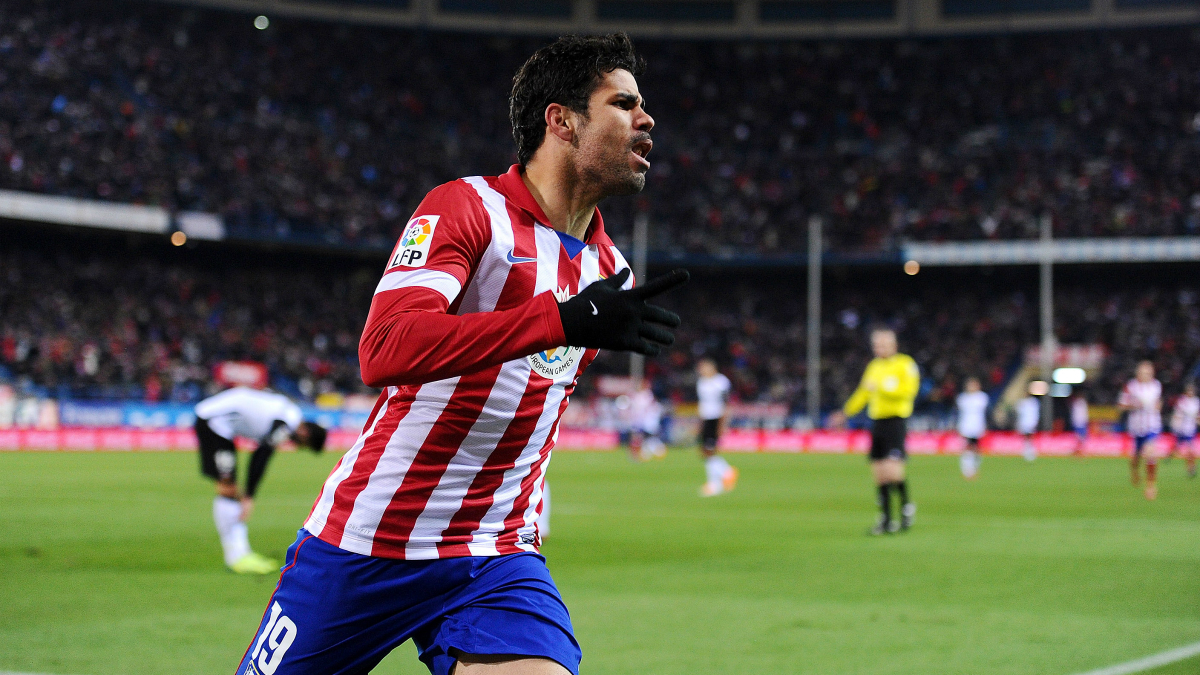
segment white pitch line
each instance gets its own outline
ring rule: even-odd
[[[1081,675],[1129,675],[1146,671],[1155,668],[1171,664],[1200,654],[1200,642],[1183,646],[1139,659],[1077,674]]]

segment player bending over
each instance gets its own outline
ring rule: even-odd
[[[1186,463],[1188,476],[1193,479],[1196,475],[1195,438],[1197,430],[1197,420],[1200,415],[1200,399],[1196,394],[1196,385],[1189,381],[1185,386],[1184,393],[1177,399],[1172,411],[1171,428],[1176,437],[1176,446],[1172,452],[1179,452],[1184,458]]]
[[[906,478],[906,419],[911,416],[920,381],[918,366],[910,356],[899,353],[895,332],[887,328],[874,330],[871,335],[871,345],[875,358],[868,364],[859,386],[844,405],[842,418],[855,415],[866,406],[868,416],[872,421],[871,442],[869,460],[877,488],[881,516],[870,534],[881,535],[911,528],[917,508],[910,500]],[[891,492],[898,495],[901,517],[898,524],[891,517]]]
[[[986,432],[986,411],[989,404],[989,395],[982,391],[979,378],[971,377],[966,380],[964,390],[956,399],[958,414],[958,432],[965,442],[965,447],[960,458],[960,469],[965,479],[972,480],[977,476],[980,464],[979,441]]]
[[[652,121],[634,78],[643,67],[627,36],[564,37],[533,54],[514,77],[510,108],[519,163],[499,177],[469,177],[439,186],[427,195],[405,228],[376,289],[358,351],[364,382],[383,390],[358,440],[331,473],[289,552],[284,573],[238,670],[238,674],[327,675],[367,673],[395,647],[413,638],[421,659],[435,675],[558,675],[577,672],[581,656],[568,613],[539,552],[538,518],[546,471],[561,417],[580,374],[602,348],[654,355],[671,342],[679,317],[645,300],[687,281],[683,270],[633,289],[628,265],[606,234],[597,204],[607,196],[636,194],[644,187]]]
[[[253,552],[249,545],[247,522],[252,515],[255,495],[277,444],[289,439],[298,445],[318,453],[322,451],[327,433],[320,425],[304,421],[299,407],[286,396],[244,387],[235,387],[199,402],[195,408],[196,419],[194,427],[198,439],[202,473],[216,481],[217,494],[213,503],[213,516],[223,549],[226,566],[238,573],[267,574],[279,570],[279,562]],[[239,494],[236,480],[237,456],[234,441],[238,436],[259,444],[249,460],[244,491]]]
[[[1127,383],[1118,399],[1119,407],[1128,412],[1126,428],[1133,441],[1134,448],[1130,464],[1132,484],[1137,485],[1140,481],[1139,470],[1143,457],[1146,465],[1146,498],[1152,500],[1157,498],[1157,466],[1158,458],[1155,439],[1162,429],[1161,409],[1162,405],[1162,385],[1156,378],[1152,361],[1144,360],[1137,365],[1134,378]]]
[[[738,477],[738,470],[730,465],[725,459],[718,454],[718,444],[725,416],[727,404],[732,385],[726,376],[718,372],[715,362],[708,358],[703,358],[697,364],[697,382],[698,412],[701,423],[700,450],[705,459],[706,481],[700,490],[701,496],[708,497],[715,496],[732,490],[736,485]]]

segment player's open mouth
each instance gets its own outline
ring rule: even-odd
[[[648,168],[650,165],[646,157],[651,150],[654,143],[649,138],[639,141],[632,146],[631,151],[636,158],[638,162]]]

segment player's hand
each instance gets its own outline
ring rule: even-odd
[[[612,276],[589,285],[573,298],[558,305],[567,346],[631,351],[650,356],[657,356],[663,347],[674,343],[674,336],[667,328],[679,327],[681,321],[678,315],[661,307],[647,303],[647,299],[686,283],[691,276],[686,270],[678,269],[652,280],[641,286],[625,291],[619,290],[631,273],[627,268]]]
[[[242,511],[239,520],[245,522],[249,520],[254,510],[254,499],[251,497],[242,497],[240,501],[242,507]]]
[[[846,421],[846,415],[840,411],[835,411],[828,416],[826,426],[833,429],[841,429],[845,427]]]

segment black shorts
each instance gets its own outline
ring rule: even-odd
[[[717,446],[719,438],[720,419],[715,419],[707,420],[702,420],[700,439],[702,447],[707,450],[715,450]]]
[[[206,476],[219,481],[232,482],[236,480],[237,457],[236,448],[232,440],[227,439],[219,435],[210,428],[206,420],[197,418],[194,427],[198,439],[201,468],[201,473]]]
[[[877,461],[887,459],[907,460],[907,455],[905,447],[906,429],[906,419],[898,417],[875,419],[872,424],[871,441],[871,446],[869,454],[870,461]]]

